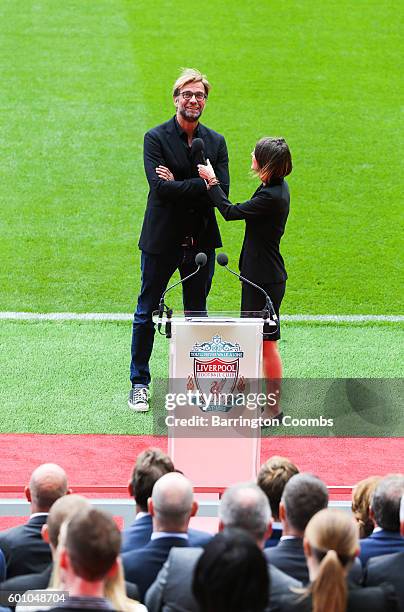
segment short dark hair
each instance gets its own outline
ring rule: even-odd
[[[266,184],[272,178],[282,178],[290,174],[292,170],[292,160],[289,148],[284,138],[262,137],[255,146],[254,152],[255,158],[259,167],[259,175],[262,181]]]
[[[147,512],[147,500],[151,497],[153,488],[155,483],[159,478],[167,473],[174,471],[174,465],[169,456],[158,448],[149,448],[138,455],[132,474],[131,481],[135,501],[143,511]]]
[[[388,531],[396,532],[400,532],[400,506],[401,498],[404,493],[404,476],[400,475],[392,475],[384,478],[380,481],[375,490],[372,498],[371,505],[377,525],[381,528]]]
[[[310,519],[319,511],[327,507],[328,503],[328,493],[326,485],[317,477],[308,473],[301,473],[291,477],[285,486],[281,501],[285,507],[286,516],[289,523],[293,528],[303,533]]]
[[[269,597],[269,575],[266,562],[262,552],[249,534],[243,530],[237,529],[229,529],[216,535],[206,546],[195,567],[192,588],[195,597],[203,612],[225,612],[236,610],[240,612],[263,612],[268,605]]]
[[[279,504],[286,484],[292,476],[299,473],[298,467],[287,458],[275,455],[271,457],[261,466],[257,479],[257,483],[268,498],[274,519],[279,519]]]
[[[121,534],[112,516],[102,511],[92,508],[78,513],[70,520],[67,526],[65,545],[74,573],[78,576],[88,581],[93,582],[104,579],[120,553],[121,539]]]

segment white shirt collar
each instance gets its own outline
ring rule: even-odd
[[[151,536],[151,540],[154,540],[162,538],[173,537],[188,540],[188,534],[186,533],[171,532],[167,532],[161,531],[163,532],[153,532]]]

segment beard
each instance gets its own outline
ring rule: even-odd
[[[189,109],[183,108],[180,109],[180,114],[183,118],[189,122],[197,122],[201,116],[202,112],[200,109],[194,109],[198,112],[191,113],[190,114]]]

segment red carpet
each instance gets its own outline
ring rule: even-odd
[[[149,446],[158,446],[166,451],[167,445],[166,438],[149,436],[4,434],[0,436],[1,461],[0,466],[0,486],[15,485],[24,486],[28,481],[32,470],[42,462],[55,462],[65,468],[71,487],[92,485],[126,487],[137,454]],[[370,475],[404,472],[404,438],[264,438],[262,442],[261,462],[271,455],[276,454],[288,457],[298,465],[301,471],[311,471],[323,479],[327,485],[351,485]],[[0,530],[24,522],[25,518],[11,517],[0,517]],[[24,497],[22,493],[2,494],[2,497]],[[340,499],[349,499],[345,494]]]
[[[27,483],[30,473],[39,464],[51,461],[60,464],[67,472],[71,485],[87,485],[126,486],[137,454],[151,445],[167,449],[166,438],[149,436],[87,435],[57,435],[5,434],[0,436],[1,461],[0,466],[0,485],[23,485]],[[368,475],[404,472],[404,438],[289,438],[262,439],[262,462],[271,455],[276,454],[287,456],[298,465],[301,471],[311,471],[323,479],[327,485],[351,485]]]

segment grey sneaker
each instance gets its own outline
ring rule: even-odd
[[[147,387],[141,387],[137,388],[132,388],[129,393],[128,404],[129,408],[137,412],[147,412],[149,409],[149,391]]]

